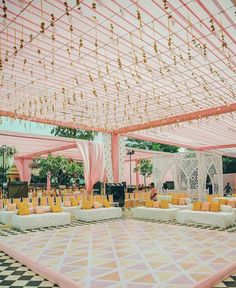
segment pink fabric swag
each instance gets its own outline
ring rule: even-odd
[[[77,145],[80,150],[83,159],[84,167],[84,174],[86,185],[87,194],[88,193],[92,193],[93,189],[93,185],[99,180],[103,180],[105,168],[104,153],[103,143],[90,142],[84,141],[76,141]]]
[[[20,175],[20,179],[21,181],[25,181],[29,183],[30,183],[31,178],[31,174],[32,170],[30,166],[31,162],[32,164],[32,159],[28,159],[16,158],[15,157],[14,162],[17,168]]]

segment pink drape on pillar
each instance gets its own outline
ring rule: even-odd
[[[136,185],[139,185],[140,184],[139,171],[136,170]],[[139,161],[137,160],[135,161],[136,165],[136,169],[138,167]]]
[[[105,167],[104,154],[103,143],[92,142],[82,141],[76,141],[77,145],[80,150],[83,159],[84,167],[84,174],[86,185],[86,189],[88,193],[92,193],[93,191],[93,186],[97,181],[102,180],[103,180],[104,176]]]
[[[29,185],[31,178],[31,174],[32,170],[30,166],[31,162],[32,164],[32,159],[15,158],[14,161],[15,164],[18,170],[20,176],[20,180],[28,182]]]
[[[112,164],[113,174],[114,182],[116,183],[120,182],[119,175],[119,142],[119,135],[117,134],[112,134],[111,146],[112,154]]]

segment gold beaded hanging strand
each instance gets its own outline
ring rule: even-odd
[[[0,71],[4,70],[3,69],[2,55],[1,42],[1,33],[0,36]]]
[[[41,21],[40,28],[41,28],[40,32],[43,33],[45,32],[45,24],[44,20],[43,5],[43,0],[40,0],[41,12]]]

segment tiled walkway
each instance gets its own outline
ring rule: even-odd
[[[12,236],[3,237],[4,241],[22,253],[61,273],[85,287],[176,287],[188,287],[212,273],[216,272],[235,258],[236,249],[235,238],[235,233],[224,232],[155,223],[133,220],[126,220],[112,221],[94,224],[86,224],[74,221],[68,228],[55,229],[51,228],[37,233],[27,232],[23,234],[16,230],[1,230],[1,236],[12,234]],[[2,270],[7,270],[2,268],[0,271],[0,287],[56,287],[52,284],[33,274],[31,276],[35,280],[15,277],[15,281],[12,277],[6,279]],[[236,287],[236,282],[234,276],[232,276],[233,281],[225,281],[215,287]],[[64,256],[65,244],[70,242],[69,248]],[[221,255],[215,255],[214,251],[218,252],[221,248]],[[16,273],[21,264],[17,264],[15,268]],[[169,240],[175,239],[175,244]],[[17,281],[29,281],[28,283]],[[4,286],[4,283],[12,284]],[[12,264],[16,261],[11,260]],[[0,261],[2,265],[2,256]],[[3,254],[3,258],[7,256]]]

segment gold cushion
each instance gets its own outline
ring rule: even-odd
[[[178,198],[173,198],[172,201],[173,206],[174,205],[178,205]]]
[[[82,209],[87,210],[87,209],[91,209],[91,205],[89,201],[85,200],[84,202],[83,200]]]
[[[77,206],[78,205],[78,201],[76,199],[72,198],[71,199],[71,206]]]
[[[160,203],[160,207],[163,209],[168,209],[169,207],[169,201],[167,200],[161,200]]]
[[[219,205],[227,205],[228,200],[226,199],[219,199],[218,201]]]
[[[103,204],[105,208],[109,208],[110,206],[110,204],[108,200],[104,200]]]
[[[201,209],[202,203],[200,202],[194,202],[193,205],[193,211],[200,211]]]
[[[30,213],[29,207],[28,207],[27,203],[18,203],[18,214],[21,215],[29,215]]]
[[[151,200],[149,200],[145,202],[145,207],[151,208],[152,206],[153,208],[153,201]]]
[[[50,208],[51,206],[51,211],[54,213],[62,212],[62,210],[61,206],[57,205],[51,205]]]
[[[220,210],[220,204],[217,202],[212,202],[211,204],[210,211],[213,212],[219,212]]]

